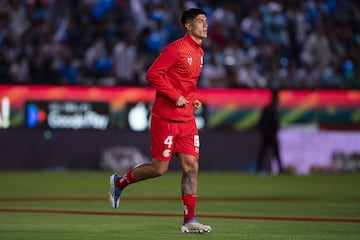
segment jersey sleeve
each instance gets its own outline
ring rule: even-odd
[[[177,101],[181,94],[174,87],[166,78],[168,72],[176,63],[180,57],[178,50],[174,47],[170,45],[164,48],[163,50],[147,71],[146,75],[146,79],[156,90],[161,92],[167,97],[175,102]]]

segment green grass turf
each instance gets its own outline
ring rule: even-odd
[[[276,217],[330,219],[360,219],[360,174],[334,175],[295,176],[288,175],[261,177],[256,175],[233,172],[200,172],[199,181],[199,196],[197,210],[200,221],[211,225],[213,229],[212,233],[187,235],[180,232],[182,216],[136,216],[48,213],[8,212],[0,211],[0,239],[47,239],[67,239],[71,240],[84,239],[166,239],[170,240],[181,239],[261,239],[272,240],[307,239],[322,240],[343,239],[356,240],[360,239],[360,222],[316,221],[285,220],[237,219],[214,218],[208,215],[221,215],[253,217]],[[26,171],[22,172],[0,172],[0,209],[21,209],[54,210],[115,213],[146,213],[183,214],[180,199],[180,182],[181,172],[170,172],[159,178],[137,183],[128,187],[123,193],[119,209],[112,209],[106,199],[108,190],[108,178],[111,173],[102,171],[71,171],[67,172]],[[4,198],[25,198],[28,197],[80,197],[85,199],[63,200],[59,199],[36,201],[5,201]],[[129,200],[135,197],[164,197],[164,200]],[[229,199],[213,199],[211,198],[228,197]],[[176,200],[166,200],[167,196]]]

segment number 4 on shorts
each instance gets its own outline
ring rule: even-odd
[[[173,136],[169,135],[164,141],[164,144],[169,146],[168,147],[168,148],[172,148],[171,147],[173,143]]]

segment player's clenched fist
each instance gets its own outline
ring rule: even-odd
[[[175,103],[177,107],[184,107],[189,103],[188,100],[185,99],[185,97],[181,96],[179,98]]]
[[[195,111],[199,110],[202,106],[202,104],[199,100],[195,99],[193,103],[194,108],[194,112]]]

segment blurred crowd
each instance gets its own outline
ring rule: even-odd
[[[353,0],[196,0],[189,1],[180,0],[0,0],[0,84],[100,85],[105,86],[146,86],[145,75],[147,69],[165,45],[184,35],[184,30],[179,21],[182,11],[191,7],[199,7],[207,11],[209,24],[208,38],[204,41],[205,61],[202,74],[199,80],[199,86],[205,88],[259,88],[304,89],[360,89],[360,2]]]

